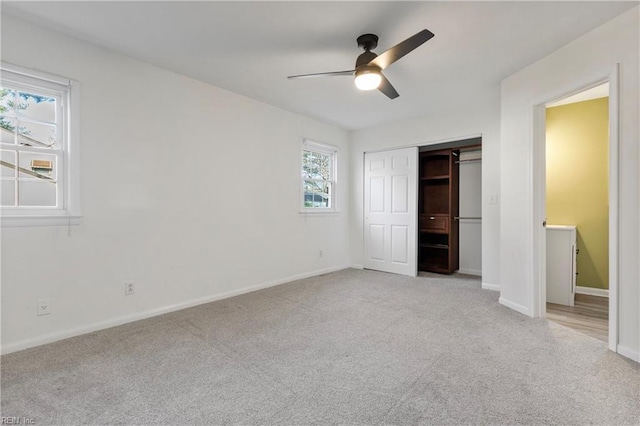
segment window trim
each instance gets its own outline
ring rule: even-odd
[[[0,77],[4,77],[4,72],[18,75],[22,85],[33,85],[51,90],[51,86],[65,86],[62,102],[62,107],[66,109],[64,119],[64,130],[62,150],[62,166],[58,170],[62,182],[59,189],[62,193],[62,206],[54,208],[44,207],[22,208],[0,208],[0,223],[1,227],[24,226],[41,226],[76,225],[80,223],[82,217],[80,207],[80,193],[79,118],[79,83],[74,80],[43,72],[26,68],[2,61],[0,65]]]
[[[338,158],[339,148],[329,144],[317,142],[310,139],[304,138],[302,142],[299,157],[299,171],[300,175],[299,190],[300,197],[299,206],[299,213],[303,214],[322,215],[330,215],[339,213],[338,198]],[[331,207],[327,208],[321,207],[305,207],[304,184],[305,179],[302,174],[303,162],[303,151],[311,151],[331,156],[332,160],[331,180],[332,186],[331,203]]]

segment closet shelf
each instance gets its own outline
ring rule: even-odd
[[[447,180],[451,177],[448,175],[438,175],[436,176],[432,176],[422,177],[421,180],[424,181],[443,180]]]
[[[419,263],[420,270],[424,271],[440,273],[451,273],[446,265],[430,263]]]
[[[425,248],[444,249],[446,250],[449,249],[449,245],[445,244],[441,244],[425,243],[420,243],[419,246]]]

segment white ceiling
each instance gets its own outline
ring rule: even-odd
[[[546,2],[265,2],[185,2],[126,1],[22,2],[2,1],[2,13],[13,15],[158,66],[273,105],[350,129],[356,129],[416,116],[479,101],[496,94],[502,79],[634,6],[638,2]],[[376,52],[380,53],[424,28],[431,30],[436,36],[384,72],[401,95],[392,101],[377,91],[361,92],[355,88],[351,77],[332,77],[297,80],[286,80],[287,75],[352,69],[356,58],[361,52],[354,41],[358,35],[371,32],[381,37]]]
[[[549,108],[591,100],[597,99],[609,96],[609,82],[605,83],[578,93],[555,102],[547,104],[546,107]]]

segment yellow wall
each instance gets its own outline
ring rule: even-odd
[[[581,286],[608,289],[608,97],[577,103],[547,109],[546,122],[547,216],[549,225],[577,225],[579,253],[577,285]]]

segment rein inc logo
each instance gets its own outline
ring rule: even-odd
[[[27,417],[9,416],[4,416],[0,417],[0,424],[3,425],[34,425],[36,424],[34,419],[32,418]]]

